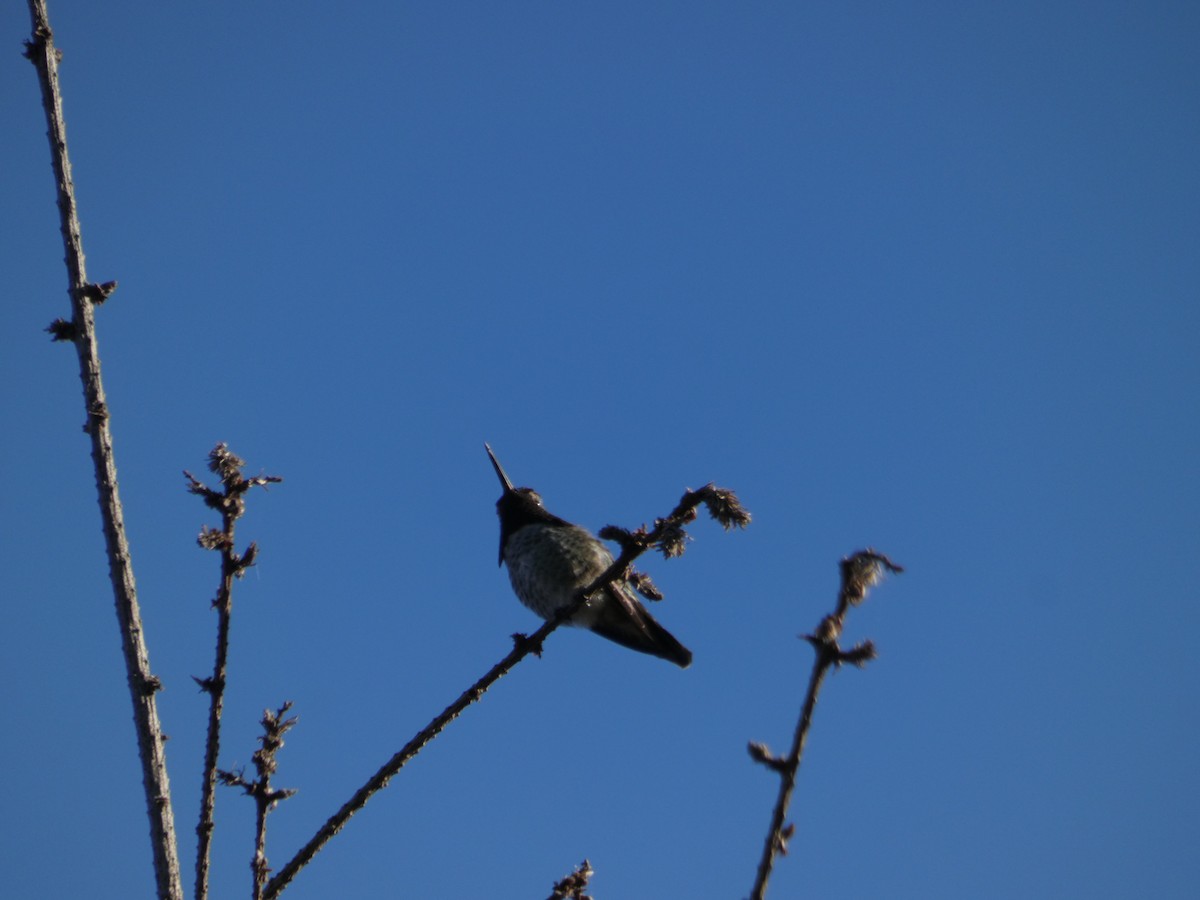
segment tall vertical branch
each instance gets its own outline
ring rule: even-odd
[[[25,44],[25,54],[37,67],[46,118],[68,274],[72,321],[58,320],[48,328],[55,340],[70,340],[77,350],[87,418],[85,429],[90,438],[107,553],[135,723],[151,835],[158,897],[182,900],[182,890],[163,734],[154,698],[162,683],[152,674],[140,616],[130,552],[123,519],[107,405],[102,383],[99,353],[95,330],[94,308],[111,294],[116,284],[96,285],[88,282],[69,158],[58,70],[61,54],[54,45],[45,0],[29,0],[33,37]]]
[[[206,505],[222,514],[221,530],[203,528],[198,539],[200,547],[220,552],[221,558],[221,582],[213,605],[218,614],[218,630],[213,673],[208,678],[194,678],[211,699],[202,782],[202,793],[198,826],[194,900],[205,900],[208,895],[208,882],[215,804],[215,791],[220,740],[220,728],[225,690],[234,579],[241,578],[256,559],[258,545],[251,543],[243,555],[235,552],[235,524],[245,511],[244,495],[253,487],[281,482],[278,476],[244,477],[242,468],[246,463],[220,442],[209,454],[209,470],[220,477],[222,487],[220,491],[207,487],[185,470],[189,492],[201,497]]]
[[[762,743],[750,743],[748,748],[751,758],[779,774],[781,783],[750,898],[754,900],[763,900],[777,854],[787,853],[787,842],[795,828],[785,822],[820,689],[830,668],[849,663],[861,667],[876,656],[874,644],[869,639],[848,650],[842,650],[838,643],[848,609],[864,600],[869,589],[880,581],[885,572],[898,573],[904,570],[882,554],[866,549],[841,560],[842,583],[835,611],[823,619],[815,633],[804,636],[817,653],[790,750],[786,757],[776,757]]]

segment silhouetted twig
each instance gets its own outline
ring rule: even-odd
[[[747,748],[752,758],[778,774],[782,780],[750,900],[763,900],[776,855],[787,853],[787,843],[794,831],[794,824],[784,824],[820,688],[829,669],[847,662],[862,667],[877,654],[872,641],[865,641],[844,652],[838,644],[848,607],[863,602],[869,589],[881,580],[884,572],[898,573],[904,570],[882,554],[868,548],[843,559],[841,563],[842,582],[835,611],[824,618],[814,633],[803,637],[815,648],[816,656],[790,752],[786,757],[774,756],[764,744],[752,742]]]
[[[557,882],[553,885],[552,893],[546,900],[595,900],[592,896],[584,893],[594,872],[588,860],[584,859],[580,865],[569,875]]]
[[[252,488],[282,481],[278,476],[245,477],[242,472],[245,462],[230,451],[224,443],[219,443],[209,454],[208,469],[220,478],[222,487],[220,491],[207,487],[185,470],[189,492],[201,497],[207,506],[218,511],[223,518],[220,531],[203,527],[197,541],[204,549],[219,551],[221,555],[221,582],[213,605],[218,613],[218,628],[213,674],[205,679],[192,677],[210,697],[210,706],[204,766],[202,776],[202,794],[197,834],[197,852],[195,882],[195,900],[207,898],[220,736],[220,726],[225,688],[234,578],[241,578],[257,557],[257,546],[253,542],[241,556],[234,551],[235,524],[245,511],[245,494]]]
[[[136,731],[151,835],[157,894],[164,900],[183,900],[163,733],[157,713],[155,694],[162,682],[152,674],[140,616],[130,550],[124,526],[106,398],[103,388],[93,309],[115,290],[116,282],[96,286],[88,281],[66,137],[66,130],[58,72],[62,54],[54,45],[45,0],[29,0],[33,36],[25,45],[25,54],[37,67],[47,124],[68,276],[72,315],[70,323],[59,318],[48,328],[54,340],[72,342],[77,350],[87,418],[84,428],[90,439],[106,546]]]
[[[580,591],[575,601],[562,609],[530,636],[514,634],[514,648],[421,730],[364,784],[317,832],[269,882],[263,895],[266,899],[276,897],[295,876],[374,794],[386,787],[392,777],[470,705],[481,698],[488,689],[530,653],[540,654],[545,639],[583,607],[587,601],[611,582],[624,580],[630,564],[649,549],[658,549],[667,557],[681,555],[687,539],[682,527],[695,520],[697,507],[703,504],[725,528],[744,527],[750,522],[750,515],[741,506],[733,492],[710,485],[695,491],[687,491],[671,515],[656,520],[654,529],[639,528],[635,532],[609,525],[600,531],[600,536],[620,543],[621,553],[611,566],[587,587]]]
[[[258,776],[253,782],[245,778],[244,771],[219,771],[220,780],[224,785],[239,787],[256,801],[256,830],[255,851],[251,862],[254,900],[260,900],[270,871],[265,853],[266,831],[266,817],[279,801],[289,798],[297,792],[293,789],[276,789],[271,786],[271,778],[277,770],[276,753],[284,746],[283,735],[297,723],[297,717],[285,718],[293,704],[288,700],[277,711],[265,710],[261,722],[263,734],[260,738],[260,747],[251,757]]]

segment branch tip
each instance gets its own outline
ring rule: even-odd
[[[711,517],[720,523],[726,531],[736,528],[746,528],[752,520],[751,514],[742,505],[740,501],[732,490],[717,487],[711,483],[698,491]]]
[[[841,605],[857,606],[863,602],[869,590],[880,582],[885,574],[898,574],[904,572],[903,568],[890,560],[887,556],[872,549],[868,548],[843,559],[840,565],[842,576],[842,584],[840,596]]]
[[[565,877],[554,884],[549,900],[594,900],[591,896],[584,893],[590,879],[594,872],[588,859],[584,859],[571,874]]]

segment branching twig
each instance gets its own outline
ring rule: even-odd
[[[794,831],[794,824],[784,824],[820,688],[829,669],[847,662],[862,667],[876,655],[873,642],[865,641],[844,652],[838,643],[848,608],[863,601],[870,587],[878,583],[885,572],[898,573],[904,570],[881,553],[868,549],[841,560],[842,583],[835,611],[823,619],[814,634],[804,636],[817,653],[790,752],[786,757],[775,756],[761,743],[750,743],[748,749],[753,759],[779,774],[781,782],[750,900],[763,900],[776,855],[787,853],[787,842]]]
[[[262,718],[263,734],[260,738],[260,747],[253,755],[252,760],[258,775],[257,779],[250,781],[245,778],[244,770],[218,772],[221,782],[226,785],[240,787],[256,801],[256,829],[255,852],[251,862],[254,900],[261,900],[270,870],[265,853],[266,831],[266,817],[280,801],[296,794],[294,789],[276,789],[271,786],[271,778],[277,770],[276,754],[284,744],[283,735],[297,723],[297,717],[285,718],[293,703],[286,701],[277,711],[265,710]]]
[[[197,542],[202,548],[219,551],[221,555],[221,583],[213,605],[218,613],[218,630],[213,673],[209,678],[193,678],[210,697],[210,705],[199,821],[196,829],[198,838],[195,880],[195,900],[203,900],[207,897],[220,735],[220,723],[223,707],[234,579],[242,577],[256,559],[257,546],[252,542],[244,554],[236,554],[234,541],[236,522],[245,512],[245,494],[252,488],[282,481],[278,476],[245,477],[242,472],[245,462],[230,451],[224,443],[219,443],[209,454],[208,468],[221,479],[222,491],[209,488],[185,471],[189,492],[200,496],[208,507],[218,510],[222,517],[221,531],[203,527]]]
[[[102,382],[93,308],[115,290],[115,281],[102,286],[88,283],[66,137],[66,130],[58,72],[61,53],[54,45],[45,0],[29,0],[33,37],[25,44],[25,54],[37,67],[48,128],[73,316],[70,322],[59,319],[48,328],[55,340],[73,342],[77,350],[87,418],[84,430],[90,437],[111,579],[133,709],[151,834],[157,893],[164,900],[181,900],[183,896],[162,728],[158,718],[155,695],[162,683],[152,674],[140,616],[130,552],[123,521],[108,410]]]
[[[540,654],[545,639],[583,607],[588,600],[611,582],[623,580],[630,564],[649,549],[658,548],[668,557],[682,554],[686,540],[683,526],[695,520],[697,506],[705,504],[713,517],[726,528],[745,527],[750,521],[750,515],[741,506],[733,492],[710,485],[695,491],[687,491],[676,508],[668,517],[656,520],[654,529],[640,528],[634,532],[610,526],[600,530],[600,536],[618,542],[622,548],[619,556],[609,568],[579,593],[575,601],[561,610],[531,635],[514,635],[514,648],[419,732],[363,785],[317,832],[309,841],[269,882],[263,896],[269,899],[277,896],[295,876],[374,794],[386,787],[392,777],[470,705],[481,698],[488,689],[530,653]]]

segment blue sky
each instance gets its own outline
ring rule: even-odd
[[[509,633],[537,627],[496,566],[496,482],[481,445],[489,440],[516,482],[537,487],[554,513],[587,526],[637,525],[669,510],[684,489],[712,481],[736,489],[756,518],[744,534],[698,522],[687,556],[646,565],[668,598],[653,612],[696,656],[687,672],[578,631],[561,632],[435,742],[299,877],[286,896],[539,896],[586,855],[596,897],[744,897],[751,884],[777,783],[744,752],[749,739],[787,746],[812,657],[798,639],[832,606],[840,556],[871,544],[907,566],[850,619],[849,639],[874,638],[882,658],[826,684],[791,813],[798,829],[770,896],[1188,898],[1197,882],[1197,562],[1200,227],[1200,10],[1188,3],[359,4],[132,4],[121,9],[59,0],[51,2],[90,277],[121,282],[98,324],[123,496],[168,748],[185,879],[190,883],[206,704],[188,677],[211,669],[217,560],[193,544],[209,515],[183,488],[217,440],[286,483],[255,497],[239,536],[260,543],[260,565],[238,586],[222,764],[248,764],[262,708],[291,698],[301,719],[281,754],[279,784],[300,789],[272,818],[267,855],[278,866],[393,752],[509,648]],[[147,829],[73,355],[40,331],[68,311],[53,189],[34,70],[19,55],[29,18],[15,3],[0,12],[4,224],[0,244],[8,301],[0,305],[4,583],[10,639],[0,662],[4,691],[2,879],[13,896],[151,896]],[[248,891],[252,804],[228,790],[218,797],[214,895]]]

